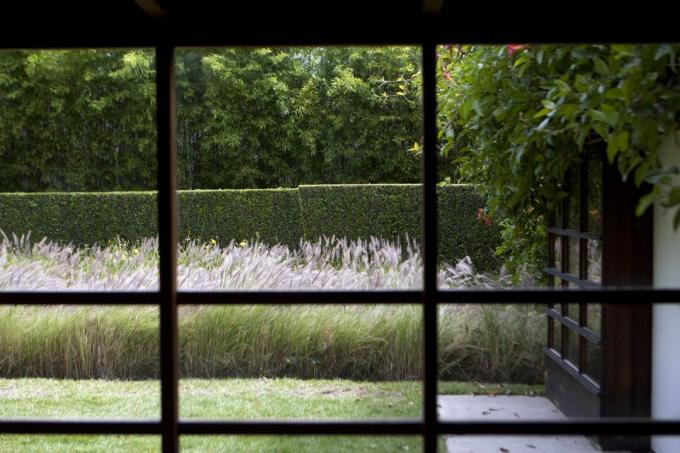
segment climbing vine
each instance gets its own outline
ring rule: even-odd
[[[651,190],[638,201],[637,214],[642,215],[654,201],[674,210],[673,227],[680,228],[680,186],[673,183],[672,176],[680,173],[677,167],[665,165],[658,158],[657,151],[663,139],[677,130],[680,107],[680,80],[678,76],[680,45],[659,44],[629,45],[514,45],[500,46],[465,46],[447,45],[439,48],[439,150],[442,155],[454,163],[458,181],[478,183],[489,199],[488,214],[502,219],[504,242],[498,252],[504,256],[509,269],[517,273],[523,264],[529,263],[537,269],[544,261],[545,215],[567,196],[563,186],[567,172],[577,164],[586,143],[601,141],[605,143],[608,162],[616,164],[623,179],[632,179],[636,185],[650,184]]]

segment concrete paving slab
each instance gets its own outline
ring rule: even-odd
[[[468,436],[453,436],[446,439],[447,453],[496,453],[500,452],[507,453],[581,453],[602,452],[595,447],[583,436]]]
[[[566,418],[552,402],[543,397],[521,396],[500,396],[440,395],[438,398],[439,414],[442,421],[471,420],[562,420]],[[446,442],[448,453],[494,453],[498,452],[509,453],[586,453],[601,451],[584,436],[448,436]]]

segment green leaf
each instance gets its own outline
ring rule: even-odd
[[[574,115],[579,108],[577,104],[568,103],[558,106],[557,110],[558,114],[564,117],[569,121],[572,121]]]
[[[534,118],[540,118],[544,116],[545,116],[553,110],[547,108],[543,108],[534,115]]]
[[[473,102],[472,106],[476,113],[481,116],[483,115],[483,111],[482,110],[481,105],[478,99],[475,99]]]
[[[626,97],[624,92],[623,89],[619,88],[612,88],[606,91],[605,92],[605,99],[626,100]]]
[[[605,123],[607,123],[607,117],[605,113],[601,111],[593,109],[592,108],[589,112],[590,115],[593,120]]]
[[[600,105],[600,110],[595,109],[591,109],[589,112],[593,120],[606,123],[610,126],[614,127],[618,124],[619,120],[619,116],[616,110],[611,105],[605,104]]]
[[[669,193],[667,199],[662,202],[661,205],[666,208],[670,208],[677,205],[680,205],[680,186],[678,187],[674,187]]]
[[[609,68],[607,64],[600,58],[599,57],[595,57],[593,58],[594,68],[595,72],[599,74],[604,76],[609,74]]]
[[[659,193],[655,190],[641,197],[635,210],[635,214],[639,217],[643,215],[645,211],[649,208],[649,206],[659,199]]]
[[[562,80],[558,79],[554,81],[560,91],[561,95],[565,95],[571,93],[571,87],[565,82]]]
[[[582,93],[588,91],[590,85],[590,81],[587,77],[582,74],[577,74],[575,78],[574,87],[575,87],[577,91]]]
[[[651,184],[656,184],[669,177],[669,176],[678,175],[679,171],[677,166],[671,166],[653,170],[648,173],[645,178],[645,181]]]
[[[635,171],[634,176],[634,182],[636,186],[637,187],[641,187],[640,186],[644,180],[648,172],[650,167],[648,162],[647,164],[646,162],[638,166]]]
[[[621,151],[627,150],[629,145],[629,133],[625,131],[617,133],[610,136],[607,145],[607,156],[609,161],[613,162],[617,154]]]
[[[612,50],[619,56],[632,56],[633,54],[634,46],[629,44],[615,44],[611,46]]]
[[[674,54],[672,46],[669,44],[662,44],[658,46],[654,55],[654,60],[658,61],[662,58],[667,55],[672,55]]]

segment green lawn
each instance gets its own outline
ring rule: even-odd
[[[324,419],[419,418],[421,414],[421,382],[384,382],[376,383],[341,380],[248,379],[203,380],[182,380],[180,387],[180,416],[184,418],[243,419],[284,419],[289,418]],[[0,379],[0,417],[43,417],[75,419],[88,417],[111,418],[158,418],[160,413],[159,381],[54,380],[48,379]],[[375,452],[420,451],[421,440],[417,437],[282,437],[189,436],[180,439],[183,451],[290,452],[319,452],[364,451]],[[126,452],[130,451],[153,452],[160,450],[160,438],[153,436],[14,436],[0,436],[0,452]],[[540,394],[543,386],[477,384],[449,382],[440,384],[440,393],[459,394],[475,393],[484,394]]]

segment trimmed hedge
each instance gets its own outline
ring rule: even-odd
[[[285,189],[200,190],[178,192],[179,236],[205,241],[214,239],[225,245],[232,239],[239,241],[257,239],[271,244],[280,243],[295,247],[302,237],[313,240],[323,235],[353,239],[379,236],[392,239],[409,237],[421,241],[421,186],[416,184],[360,184],[356,185],[316,185]],[[114,192],[106,193],[0,193],[0,230],[22,234],[30,231],[35,240],[46,236],[51,240],[81,244],[105,243],[117,236],[132,241],[157,235],[156,192]],[[471,185],[452,185],[438,188],[439,212],[439,238],[440,256],[446,261],[452,262],[469,254],[479,270],[493,270],[499,267],[493,252],[499,243],[499,229],[494,225],[488,226],[476,220],[477,209],[484,206],[484,200]]]
[[[233,239],[238,241],[256,239],[270,244],[281,243],[292,247],[298,245],[303,233],[301,225],[301,215],[297,188],[286,189],[203,190],[178,191],[179,237],[207,241],[213,238],[224,245]]]
[[[157,216],[157,192],[56,193],[24,193],[0,194],[0,228],[7,233],[12,232],[23,234],[29,231],[34,239],[45,237],[55,241],[82,244],[106,243],[117,236],[131,241],[158,235]],[[212,190],[178,191],[179,237],[207,241],[213,238],[227,244],[231,239],[242,240],[259,239],[268,243],[284,243],[292,246],[298,244],[303,234],[301,227],[298,194],[297,189],[248,189],[244,190]]]
[[[44,237],[60,242],[72,242],[79,245],[85,244],[104,243],[119,236],[125,239],[134,240],[146,237],[153,237],[158,234],[156,193],[152,192],[136,192],[76,193],[57,192],[53,193],[0,193],[0,228],[6,233],[26,234],[30,231],[33,239],[38,240]]]
[[[422,244],[421,221],[422,190],[420,184],[382,184],[376,185],[361,184],[357,185],[313,185],[299,187],[304,235],[309,239],[315,239],[322,235],[355,238],[364,238],[372,235],[405,240],[405,233]],[[477,210],[485,206],[484,200],[471,185],[449,185],[438,188],[438,238],[439,256],[449,263],[468,255],[479,271],[498,270],[499,261],[493,254],[499,243],[500,232],[496,225],[488,226],[477,221]]]

